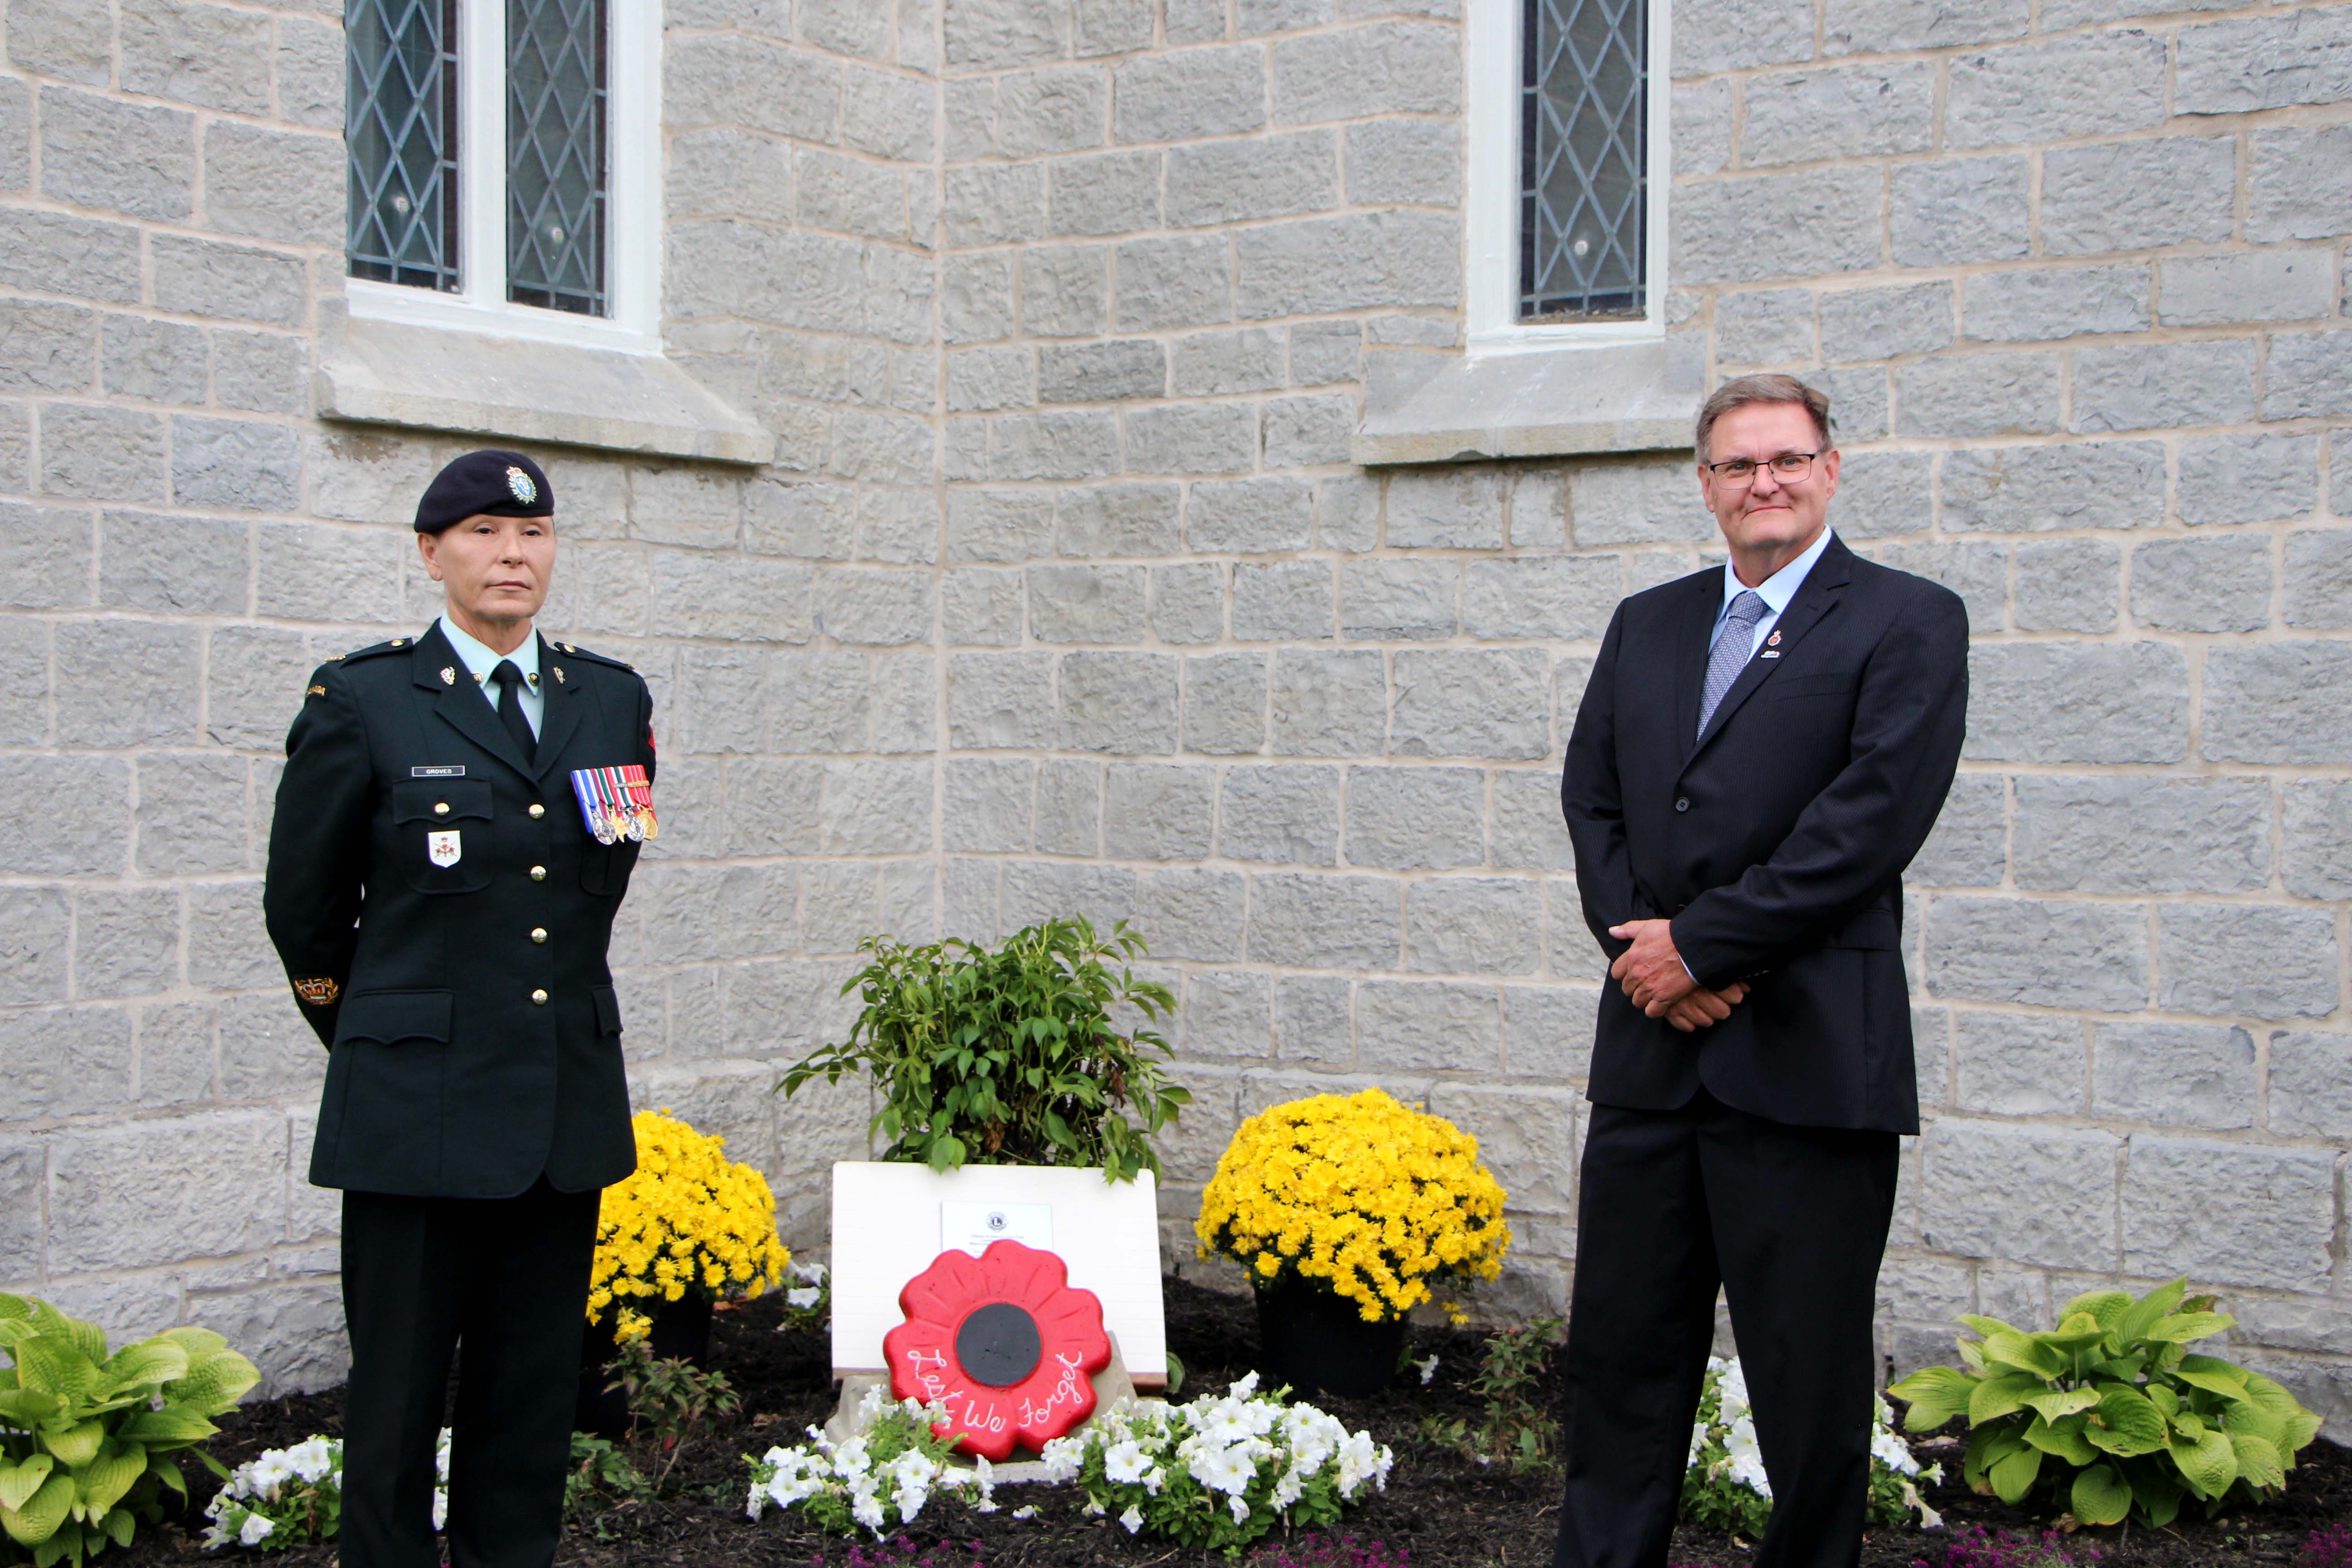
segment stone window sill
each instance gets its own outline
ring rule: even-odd
[[[343,316],[329,324],[315,380],[318,413],[328,418],[744,465],[766,464],[774,456],[774,436],[678,368],[661,358],[577,345],[509,339],[434,326]]]
[[[1456,358],[1385,407],[1370,407],[1352,441],[1352,460],[1365,466],[1427,464],[1493,458],[1688,450],[1702,391],[1697,365],[1681,368],[1670,343],[1655,342],[1585,347],[1554,347]]]

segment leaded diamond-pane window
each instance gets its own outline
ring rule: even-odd
[[[1645,310],[1647,124],[1646,0],[1524,0],[1519,247],[1519,315],[1522,320],[1639,317]]]
[[[594,315],[607,314],[605,213],[607,179],[606,0],[507,0],[508,33],[508,239],[509,298],[515,302]]]
[[[347,268],[352,277],[443,290],[459,287],[457,239],[456,0],[347,0]]]

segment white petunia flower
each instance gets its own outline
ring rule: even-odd
[[[249,1513],[239,1529],[237,1538],[241,1544],[250,1547],[257,1545],[274,1533],[275,1528],[273,1521],[261,1513]]]
[[[1026,1505],[1013,1511],[1009,1517],[1017,1521],[1031,1521],[1038,1517],[1039,1510],[1035,1505]]]
[[[1118,1521],[1131,1536],[1139,1531],[1144,1521],[1139,1510],[1135,1505],[1131,1505],[1118,1516]]]
[[[1418,1369],[1422,1384],[1426,1387],[1431,1384],[1439,1366],[1441,1358],[1438,1353],[1433,1353],[1413,1363]]]
[[[788,1289],[785,1293],[785,1299],[790,1306],[796,1309],[807,1309],[814,1306],[821,1297],[822,1291],[816,1287],[799,1287]]]

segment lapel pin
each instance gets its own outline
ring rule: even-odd
[[[446,686],[455,686],[455,677],[454,667],[444,667],[439,673]]]
[[[564,681],[564,674],[560,667],[551,667],[555,680],[560,684]]]
[[[1776,628],[1767,638],[1767,647],[1777,647],[1780,641],[1780,632]]]

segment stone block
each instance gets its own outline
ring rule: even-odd
[[[139,229],[131,226],[17,208],[0,214],[0,282],[11,288],[42,289],[59,276],[74,278],[76,294],[87,299],[135,303],[142,299]],[[156,237],[159,303],[164,277],[164,258],[180,253],[189,242]],[[299,263],[291,267],[299,279]]]
[[[1490,858],[1496,867],[1547,870],[1573,870],[1573,854],[1562,817],[1557,775],[1549,768],[1534,770],[1498,770],[1493,777],[1494,796]]]
[[[1265,1060],[1273,1055],[1272,980],[1266,974],[1250,971],[1217,970],[1192,973],[1184,982],[1181,1014],[1182,1050],[1186,1058]]]
[[[45,1153],[39,1142],[14,1142],[0,1144],[0,1280],[21,1282],[36,1279],[43,1270],[44,1227],[42,1215],[46,1169]]]
[[[1148,936],[1154,958],[1222,962],[1238,958],[1242,952],[1245,916],[1246,883],[1244,877],[1228,872],[1186,869],[1139,874],[1137,891],[1137,927]]]
[[[1066,750],[1105,752],[1129,755],[1171,752],[1176,749],[1178,712],[1178,660],[1172,656],[1141,653],[1089,652],[1062,655],[1059,672],[1059,745]]]
[[[1517,557],[1468,563],[1464,569],[1463,626],[1467,635],[1483,639],[1598,639],[1604,632],[1624,586],[1620,558],[1618,556]]]
[[[2186,756],[2189,700],[2186,667],[2179,649],[2168,645],[2137,642],[2120,644],[1986,644],[1972,649],[1970,730],[1965,754],[1975,761],[2052,763],[2172,763]],[[2214,746],[2214,683],[2209,662],[2205,710],[2209,754]]]
[[[1047,231],[1045,172],[1040,164],[1000,165],[990,164],[951,169],[944,176],[941,212],[942,231],[947,243],[953,246],[980,246],[1040,238]]]
[[[1330,638],[1334,634],[1334,591],[1330,563],[1310,560],[1238,564],[1234,570],[1233,636],[1244,641],[1308,641]]]
[[[2332,313],[2337,289],[2334,254],[2323,251],[2263,251],[2232,256],[2164,259],[2158,262],[2163,296],[2162,319],[2168,325],[2195,326],[2322,318]]]
[[[2171,630],[2210,632],[2258,630],[2271,623],[2272,548],[2267,538],[2240,537],[2170,540],[2143,543],[2133,552],[2131,605],[2134,620],[2140,625]]]
[[[2165,466],[2163,448],[2154,442],[2109,442],[2051,447],[1970,448],[1945,454],[1940,487],[1943,527],[1948,531],[2025,532],[2153,527],[2161,524],[2164,510]]]
[[[1351,637],[1383,640],[1442,639],[1455,635],[1458,623],[1457,608],[1459,569],[1454,562],[1380,558],[1344,563],[1341,569],[1340,616],[1343,633]]]
[[[226,998],[218,1005],[220,1097],[232,1101],[297,1098],[307,1100],[314,1097],[324,1079],[327,1060],[317,1037],[296,1007],[289,1005],[282,991],[274,989],[270,994]],[[147,1086],[143,1075],[146,1061],[142,1029],[142,1100]]]
[[[2162,39],[2136,30],[2046,40],[1955,58],[1951,63],[1945,117],[1947,144],[1956,149],[1990,147],[2124,133],[2161,124],[2166,115],[2164,98],[2165,47]]]
[[[1103,853],[1115,858],[1199,861],[1209,855],[1217,789],[1214,767],[1113,763],[1107,769],[1103,799]]]
[[[1054,498],[1050,493],[1034,490],[960,489],[950,491],[947,510],[948,557],[954,561],[1021,562],[1050,555]],[[1078,439],[1055,443],[1053,430],[1039,430],[1033,448],[1045,455],[1055,445],[1079,445]],[[1080,416],[1039,416],[1062,425]],[[1026,466],[1055,467],[1050,460]],[[1031,427],[1024,426],[1019,436],[1029,435]]]
[[[2152,776],[2027,775],[2015,780],[2017,808],[2015,877],[2021,888],[2098,893],[2240,892],[2264,889],[2270,877],[2270,788],[2263,780],[2167,778]]]
[[[1276,327],[1198,332],[1175,340],[1172,345],[1171,384],[1174,395],[1187,397],[1271,390],[1285,384],[1286,329]]]
[[[1006,416],[992,421],[988,478],[998,480],[1103,479],[1118,470],[1118,421],[1108,412],[1073,412]],[[1035,494],[1027,503],[1040,521],[1048,514],[1047,497]],[[950,497],[950,531],[952,538],[954,500]]]
[[[1064,57],[1069,50],[1069,8],[1065,0],[947,0],[943,9],[947,62],[952,66],[1004,67]]]
[[[1256,877],[1252,891],[1247,952],[1253,960],[1292,967],[1352,970],[1391,970],[1397,964],[1402,937],[1399,884],[1389,878],[1278,873]]]
[[[1048,229],[1056,236],[1096,236],[1118,234],[1160,227],[1160,153],[1151,152],[1108,153],[1052,160],[1048,164]]]
[[[2284,1019],[2325,1016],[2336,1011],[2340,991],[2339,957],[2332,914],[2326,910],[2302,908],[2219,903],[2166,905],[2159,910],[2158,999],[2165,1010],[2200,1015]]]
[[[1185,659],[1182,751],[1230,755],[1255,754],[1263,748],[1265,731],[1266,655],[1253,653],[1208,656]]]
[[[810,753],[866,751],[873,700],[868,660],[862,653],[823,648],[784,651],[769,661],[761,685],[769,723],[768,745],[759,749]]]
[[[340,138],[302,132],[278,131],[219,120],[204,130],[205,208],[212,226],[226,232],[295,245],[326,246],[342,242],[347,162]]]
[[[1018,160],[1101,146],[1106,140],[1106,101],[1109,83],[1105,70],[1093,66],[1024,72],[1003,78],[999,86],[995,151],[1003,157]]]
[[[797,153],[794,185],[796,219],[802,227],[888,239],[909,237],[907,183],[897,170],[823,150],[803,148]],[[1035,237],[1034,232],[1000,237]]]
[[[940,590],[942,627],[950,644],[1007,646],[1020,642],[1025,622],[1023,574],[1016,571],[961,570],[945,573]]]
[[[2245,1029],[2169,1024],[2102,1025],[2095,1030],[2093,1071],[2094,1114],[2168,1127],[2237,1129],[2252,1126],[2256,1096],[2255,1047]]]
[[[283,975],[264,928],[260,881],[196,883],[187,888],[187,979],[190,985],[209,990],[271,990],[273,996]]]
[[[131,1103],[133,1054],[131,1013],[116,1007],[78,1007],[15,1013],[0,1023],[0,1065],[12,1087],[12,1116],[26,1118],[119,1112]],[[0,930],[10,924],[5,906],[0,906]],[[58,957],[62,973],[63,942],[59,937]]]
[[[16,67],[46,75],[101,87],[108,83],[112,30],[108,6],[87,0],[64,0],[13,20],[9,27],[8,58]]]
[[[2247,239],[2259,242],[2328,238],[2352,231],[2352,126],[2278,126],[2256,130],[2252,136],[2252,165],[2248,186]]]
[[[1336,865],[1340,817],[1340,780],[1339,768],[1290,764],[1234,766],[1225,775],[1219,815],[1218,854],[1231,859],[1287,865],[1327,866]]]
[[[122,8],[118,27],[121,57],[120,84],[125,91],[242,114],[267,116],[270,106],[270,18],[266,15],[176,0],[133,0]]]
[[[1286,1061],[1344,1068],[1354,1062],[1354,1027],[1351,982],[1344,978],[1282,976],[1276,982],[1276,1035],[1277,1054]]]
[[[2174,112],[2188,114],[2234,113],[2339,101],[2352,88],[2352,22],[2341,7],[2331,6],[2183,27],[2178,37]]]
[[[1964,288],[1965,335],[1973,341],[2044,342],[2077,335],[2143,331],[2150,323],[2149,273],[2145,266],[2092,267],[1982,274],[1968,279]]]
[[[2352,1135],[2352,1037],[2339,1033],[2275,1031],[2270,1036],[2268,1058],[2267,1126],[2273,1134],[2340,1140]]]
[[[127,102],[52,85],[41,90],[41,194],[58,201],[156,221],[177,221],[189,216],[195,166],[194,116],[181,110]]]
[[[139,759],[136,866],[143,873],[159,876],[217,873],[246,868],[253,849],[248,841],[247,767],[242,758],[197,754],[148,754]]]
[[[1077,0],[1075,19],[1075,52],[1083,57],[1126,53],[1148,47],[1152,43],[1155,8],[1146,0]]]
[[[1926,934],[1928,985],[1937,998],[2121,1012],[2139,1012],[2148,1002],[2148,943],[2145,911],[2138,906],[1967,897],[1937,899],[1929,910]]]
[[[1101,853],[1101,766],[1096,763],[1056,759],[1041,763],[1034,847],[1039,852],[1095,857]]]
[[[1541,885],[1531,879],[1449,878],[1416,881],[1406,888],[1406,968],[1419,973],[1530,975],[1539,970],[1542,961],[1543,904]]]
[[[280,1239],[286,1222],[287,1136],[283,1113],[255,1109],[74,1129],[51,1139],[48,1210],[50,1268],[58,1272],[144,1267],[256,1251]]]
[[[2031,172],[2027,157],[2014,155],[1946,159],[1896,165],[1893,173],[1890,232],[1892,258],[1900,265],[1923,267],[2012,259],[2031,254]]]
[[[302,338],[272,333],[221,331],[214,338],[214,389],[215,399],[226,407],[256,413],[300,415],[309,412],[310,347]]]
[[[1275,478],[1195,482],[1185,505],[1184,531],[1187,546],[1196,552],[1266,553],[1307,548],[1313,531],[1313,490],[1307,481]],[[1135,466],[1200,471],[1181,465],[1206,464],[1246,468],[1248,463],[1216,455],[1230,445],[1229,418],[1221,418],[1213,425],[1155,421],[1146,447],[1162,458],[1157,465],[1135,460]],[[1170,409],[1158,414],[1244,412],[1232,405],[1209,405],[1198,410]],[[1139,416],[1129,424],[1131,461],[1143,419]]]
[[[1976,354],[1920,361],[1895,368],[1899,429],[1911,437],[1964,437],[2049,433],[2058,428],[2060,363],[2053,354]]]
[[[1498,994],[1495,985],[1455,983],[1368,980],[1360,986],[1357,1001],[1358,1061],[1370,1071],[1426,1070],[1494,1071],[1501,1062],[1501,1033]]]
[[[1933,458],[1924,453],[1859,452],[1846,456],[1841,469],[1839,497],[1832,515],[1835,526],[1845,538],[1861,539],[1924,532],[1932,525],[1934,506]],[[1664,569],[1664,581],[1689,568],[1659,557],[1654,563]],[[1692,509],[1712,527],[1712,521],[1693,498]],[[1629,568],[1638,573],[1642,558],[1629,558]],[[1650,584],[1629,581],[1629,588],[1638,589]]]
[[[929,639],[935,605],[929,573],[864,567],[824,570],[816,576],[814,630],[848,644],[902,645]]]
[[[960,750],[1013,749],[1034,750],[1050,747],[1054,732],[1054,656],[1038,653],[952,655],[950,661],[947,705],[951,745]]]
[[[0,351],[5,351],[5,367],[0,367],[0,384],[15,390],[89,393],[99,375],[94,312],[75,307],[26,300],[0,301]],[[202,359],[198,359],[198,397],[202,396]],[[197,333],[199,355],[203,339]]]
[[[39,408],[41,444],[41,489],[52,494],[84,500],[139,501],[160,501],[165,499],[164,428],[162,419],[131,407],[80,405],[51,402]]]
[[[215,509],[290,512],[300,508],[301,445],[299,433],[293,427],[254,421],[181,417],[173,420],[172,488],[174,500],[182,504]]]
[[[2106,1269],[2116,1254],[2116,1173],[2123,1141],[2097,1131],[2029,1127],[1945,1117],[1930,1125],[1922,1139],[1918,1215],[1923,1243],[1939,1253],[2047,1267]]]
[[[2205,342],[2178,344],[2131,344],[2084,349],[2075,354],[2071,429],[2082,432],[2103,432],[2248,421],[2254,417],[2254,345],[2250,342]]]
[[[155,743],[194,743],[199,700],[199,632],[192,626],[120,620],[57,623],[54,633],[55,678],[60,689],[79,693],[74,700],[60,705],[57,719],[58,740],[67,745],[120,747]]]
[[[2053,150],[2044,156],[2041,218],[2043,249],[2050,255],[2077,255],[2228,238],[2232,226],[2235,173],[2233,140],[2176,137]],[[2143,44],[2161,59],[2162,44],[2148,38]],[[2106,94],[2091,94],[2083,102],[2105,101]]]
[[[1177,552],[1179,490],[1175,484],[1135,483],[1089,487],[1061,491],[1055,499],[1054,549],[1059,555],[1081,557],[1157,555]]]
[[[1024,760],[953,760],[946,764],[942,816],[942,848],[950,851],[1001,853],[1024,849],[1031,841],[1034,764]]]
[[[929,850],[933,769],[929,761],[827,761],[824,765],[820,850],[825,855],[880,855]]]
[[[1936,67],[1931,61],[1916,61],[1841,67],[1751,79],[1746,85],[1741,161],[1748,167],[1924,152],[1932,145],[1935,128]],[[2005,9],[2021,12],[2015,0],[1995,0]],[[1925,12],[1925,5],[1904,7]]]
[[[2179,520],[2190,525],[2241,523],[2307,517],[2313,510],[2317,473],[2317,443],[2312,438],[2266,433],[2192,437],[2181,444],[2176,493]],[[2298,563],[2296,541],[2319,539],[2317,534],[2290,534],[2284,579],[2290,625],[2294,623],[2303,572],[2317,563]]]
[[[1459,128],[1453,122],[1410,120],[1376,120],[1350,126],[1347,134],[1348,196],[1352,204],[1362,205],[1388,204],[1457,206],[1461,202],[1462,160]]]
[[[2334,765],[2352,744],[2352,647],[2321,641],[2291,641],[2238,647],[2216,647],[2207,657],[2203,685],[2203,754],[2208,760],[2270,763]]]
[[[1037,400],[1034,353],[1024,347],[997,347],[964,350],[947,356],[947,400],[950,412],[989,412],[1034,406]]]
[[[46,813],[37,818],[35,830],[22,835],[11,856],[12,869],[23,876],[117,877],[128,870],[130,769],[125,760],[90,756],[17,756],[11,765],[18,772],[18,788],[32,801],[72,801],[72,811]]]
[[[2000,886],[2008,865],[2006,788],[2000,775],[1975,773],[1958,774],[1933,831],[1905,874],[1908,883],[1933,888],[1990,888]]]
[[[1672,211],[1673,282],[1678,286],[1752,282],[1874,268],[1880,264],[1884,196],[1877,169],[1853,166],[1703,183],[1682,192]],[[1741,238],[1752,233],[1750,213],[1768,209],[1780,215],[1786,244],[1759,247]]]
[[[1354,321],[1301,323],[1289,329],[1291,375],[1294,384],[1307,386],[1353,381],[1359,376],[1361,355],[1361,327]]]
[[[1963,599],[1971,632],[1981,635],[2003,629],[2007,612],[2009,549],[2006,545],[1969,542],[1948,544],[1916,541],[1901,541],[1877,548],[1873,553],[1883,564],[1917,575],[1948,587]]]
[[[1005,337],[1013,331],[1014,314],[1013,261],[1011,257],[996,254],[950,257],[942,262],[940,305],[941,338],[949,343],[980,342]]]
[[[1270,469],[1349,463],[1351,438],[1359,422],[1356,398],[1345,395],[1271,399],[1261,405],[1261,453],[1264,466]]]
[[[2329,779],[2291,782],[2285,786],[2283,816],[2284,879],[2287,891],[2299,897],[2335,900],[2352,897],[2352,783]]]
[[[1809,60],[1814,57],[1814,15],[1811,5],[1781,0],[1764,5],[1740,4],[1734,0],[1696,0],[1675,8],[1672,15],[1672,58],[1677,78]]]
[[[1150,617],[1154,635],[1163,642],[1192,644],[1214,642],[1223,638],[1224,623],[1224,566],[1215,563],[1195,563],[1156,567],[1152,571]]]
[[[1038,641],[1051,643],[1121,643],[1141,640],[1145,616],[1146,570],[1140,566],[1128,567],[1059,564],[1033,566],[1027,570],[1031,633]]]
[[[1234,142],[1214,142],[1174,148],[1167,154],[1167,216],[1171,226],[1189,227],[1288,216],[1328,209],[1338,205],[1338,163],[1335,133],[1325,129]]]
[[[1233,320],[1233,289],[1226,240],[1221,237],[1187,237],[1128,241],[1118,247],[1118,289],[1117,322],[1119,329],[1146,331],[1202,326]]]
[[[1103,331],[1107,310],[1108,263],[1104,251],[1098,247],[1057,247],[1023,251],[1019,264],[1022,330],[1034,336],[1088,336]]]
[[[1381,481],[1367,474],[1348,474],[1325,478],[1317,481],[1318,521],[1317,542],[1319,549],[1355,552],[1372,551],[1379,543]]]
[[[1948,345],[1953,338],[1953,293],[1949,285],[1938,283],[1832,291],[1820,297],[1820,323],[1822,357],[1831,361],[1874,359],[1934,351]]]
[[[1451,767],[1360,767],[1349,769],[1347,784],[1345,853],[1350,865],[1394,869],[1446,869],[1484,864],[1485,775],[1480,770]]]
[[[1381,751],[1386,731],[1387,694],[1383,657],[1376,651],[1303,651],[1286,648],[1275,653],[1271,679],[1272,749],[1277,755],[1377,756]]]
[[[1048,919],[1084,916],[1100,931],[1109,931],[1118,920],[1132,920],[1138,874],[1120,868],[1058,862],[1014,862],[1005,868],[1003,894],[1003,922],[1008,931]]]
[[[1179,141],[1258,130],[1265,121],[1265,53],[1261,47],[1234,47],[1177,51],[1130,60],[1115,68],[1112,120],[1115,141],[1124,143]]]
[[[2020,1116],[2074,1115],[2084,1110],[2086,1068],[2085,1026],[2077,1019],[1962,1010],[1956,1015],[1955,1056],[1958,1107],[1964,1111]]]
[[[2018,0],[1971,0],[1957,5],[1932,5],[1920,0],[1831,0],[1825,17],[1825,49],[1830,55],[1896,52],[1982,43],[2024,36],[2029,25],[2030,6]]]
[[[1406,650],[1395,656],[1395,693],[1391,730],[1391,752],[1401,756],[1462,756],[1499,759],[1535,759],[1549,755],[1549,659],[1542,651],[1531,650]]]
[[[54,510],[16,504],[0,505],[0,600],[12,607],[27,609],[76,607],[88,605],[94,535],[89,514],[79,510]]]
[[[2342,416],[2352,409],[2352,382],[2347,382],[2347,367],[2352,367],[2352,350],[2345,334],[2328,333],[2275,333],[2271,337],[2261,415],[2265,419]]]
[[[2140,1135],[2131,1139],[2122,1187],[2121,1232],[2124,1272],[2142,1278],[2189,1277],[2201,1284],[2235,1284],[2307,1291],[2325,1289],[2331,1272],[2335,1209],[2335,1154],[2328,1151],[2263,1149],[2239,1144]],[[2216,1214],[2231,1216],[2229,1224],[2213,1224]]]
[[[1500,549],[1504,542],[1504,500],[1508,475],[1498,468],[1472,467],[1429,469],[1402,469],[1390,479],[1386,542],[1392,548]]]
[[[801,563],[663,549],[653,553],[651,612],[654,623],[677,634],[762,642],[803,642],[813,634],[813,569]]]
[[[1236,232],[1235,298],[1240,315],[1253,319],[1325,313],[1379,307],[1452,307],[1458,302],[1462,285],[1457,222],[1450,214],[1390,211],[1270,224]]]
[[[1274,45],[1272,95],[1276,123],[1301,124],[1417,113],[1449,114],[1459,112],[1462,101],[1461,37],[1458,26],[1400,21],[1322,32]]]
[[[1698,484],[1686,462],[1643,462],[1597,465],[1570,470],[1570,512],[1574,542],[1578,546],[1712,541],[1718,537],[1714,521],[1706,510]]]

